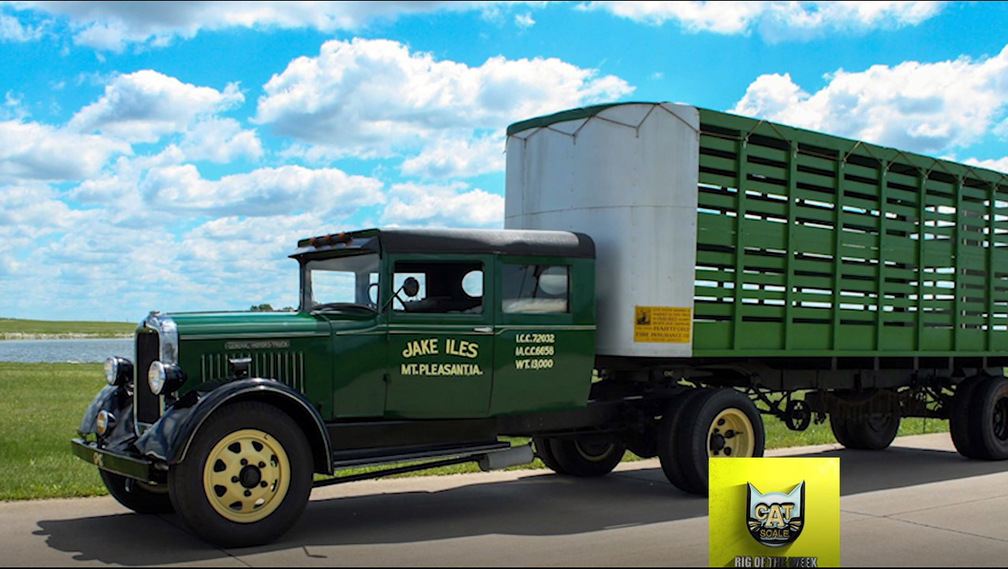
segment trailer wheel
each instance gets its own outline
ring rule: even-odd
[[[830,415],[831,428],[838,442],[846,448],[860,450],[881,450],[889,447],[897,435],[901,419],[898,409],[883,413],[869,413],[866,408],[869,404],[863,403],[862,409],[849,416],[832,413]],[[848,398],[854,396],[838,394],[838,396]]]
[[[176,510],[190,527],[203,539],[225,547],[242,547],[269,543],[287,531],[302,514],[312,487],[313,462],[311,449],[302,431],[289,416],[273,406],[256,402],[242,402],[229,405],[213,413],[196,434],[184,460],[169,471],[169,493]]]
[[[674,433],[677,457],[681,471],[681,484],[676,484],[682,490],[697,494],[706,494],[708,490],[708,460],[712,458],[759,457],[763,455],[764,445],[764,429],[758,410],[746,395],[733,389],[718,389],[702,392],[686,400],[678,422],[678,432]]]
[[[649,421],[647,424],[641,425],[639,430],[635,430],[626,434],[623,439],[628,449],[640,458],[649,459],[658,456],[658,426]]]
[[[99,469],[100,476],[110,495],[123,506],[137,513],[146,514],[171,513],[173,509],[168,493],[167,486],[153,487],[143,483],[123,476]]]
[[[563,474],[581,477],[596,477],[605,475],[612,471],[622,459],[626,449],[624,444],[606,435],[584,435],[574,438],[565,439],[557,438],[548,439],[552,455]]]
[[[677,453],[677,442],[682,435],[681,419],[684,414],[683,409],[687,407],[687,401],[706,392],[698,389],[688,391],[678,395],[669,402],[662,416],[658,429],[657,453],[665,476],[675,487],[686,490],[686,484],[683,473],[682,462]]]
[[[979,457],[988,460],[1003,460],[1008,458],[1008,379],[1001,377],[990,377],[980,382],[975,388],[972,399],[970,439]]]
[[[958,384],[953,395],[948,415],[950,436],[957,451],[966,458],[982,458],[977,448],[976,439],[970,432],[970,420],[973,410],[971,405],[976,388],[987,377],[981,376],[974,376],[965,379]]]
[[[550,445],[550,439],[543,437],[533,437],[533,442],[535,450],[535,454],[543,463],[546,467],[558,474],[566,474],[566,472],[562,469],[553,455]]]
[[[854,445],[853,440],[847,429],[847,422],[842,419],[838,414],[831,413],[829,417],[831,430],[837,442],[846,448],[855,448]]]

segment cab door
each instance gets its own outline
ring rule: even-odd
[[[497,297],[495,364],[495,375],[490,414],[500,415],[552,411],[582,407],[587,403],[591,385],[594,360],[594,266],[590,260],[537,257],[505,257],[498,260],[496,267]]]
[[[388,344],[389,378],[385,409],[387,418],[479,418],[488,416],[493,377],[494,315],[492,292],[493,256],[416,256],[391,258],[393,292],[397,293],[389,308]],[[417,279],[420,291],[413,297],[407,297],[401,289],[409,278]]]

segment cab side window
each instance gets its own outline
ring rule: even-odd
[[[502,312],[506,314],[569,314],[569,267],[558,265],[504,264],[502,275]]]
[[[393,299],[393,310],[402,313],[479,314],[483,313],[483,281],[484,275],[482,263],[476,262],[440,262],[418,261],[397,261],[394,266],[393,285],[397,295]],[[410,298],[401,290],[409,277],[415,279],[419,285],[419,293]]]

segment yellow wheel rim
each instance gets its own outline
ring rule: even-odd
[[[282,445],[268,433],[253,428],[234,432],[221,439],[210,452],[204,466],[203,477],[204,491],[211,506],[224,518],[236,523],[253,523],[265,518],[278,508],[283,501],[289,488],[291,473],[289,459]]]
[[[729,408],[723,410],[715,417],[710,426],[708,434],[708,457],[752,457],[755,450],[755,433],[752,423],[746,414],[737,408]]]
[[[590,462],[601,462],[607,459],[615,449],[615,445],[611,442],[587,442],[575,441],[575,448],[577,452],[581,457]]]

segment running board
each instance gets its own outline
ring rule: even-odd
[[[351,467],[380,465],[436,458],[444,458],[498,451],[510,448],[510,443],[501,441],[484,442],[459,445],[444,445],[416,447],[403,447],[379,450],[370,454],[365,454],[360,451],[338,451],[333,453],[333,469],[337,470]]]
[[[489,456],[500,453],[508,453],[513,450],[509,442],[495,442],[493,443],[477,444],[438,449],[418,450],[396,454],[386,454],[374,457],[334,461],[334,468],[338,470],[356,466],[369,466],[426,460],[425,462],[380,470],[313,481],[314,488],[377,478],[466,463],[479,462],[489,464],[487,460]]]

